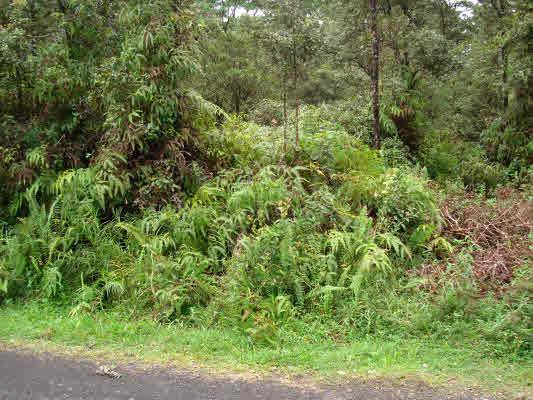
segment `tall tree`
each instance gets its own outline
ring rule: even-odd
[[[375,148],[380,148],[380,110],[379,87],[379,42],[377,0],[369,0],[370,16],[371,22],[370,27],[372,38],[372,61],[371,68],[372,96],[373,120],[373,144]]]
[[[292,1],[286,0],[281,1],[266,0],[263,5],[263,11],[266,17],[268,33],[265,43],[269,49],[274,62],[278,67],[282,85],[284,108],[284,119],[286,124],[287,116],[287,97],[291,100],[294,108],[297,120],[295,124],[295,144],[299,145],[299,126],[298,119],[300,103],[300,84],[305,71],[306,64],[318,48],[320,41],[321,24],[316,15],[316,9],[312,1],[304,0]]]

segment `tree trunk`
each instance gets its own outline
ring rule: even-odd
[[[300,138],[299,116],[300,106],[300,100],[296,100],[296,110],[295,108],[296,116],[296,122],[295,120],[296,128],[296,133],[295,142],[297,147],[299,146]]]
[[[371,75],[372,91],[373,123],[373,146],[376,148],[380,148],[380,122],[379,81],[379,39],[377,19],[377,0],[369,0],[369,4],[371,16],[372,51],[372,60]]]
[[[501,52],[502,72],[502,81],[503,105],[504,111],[506,111],[508,107],[508,90],[507,86],[508,78],[507,73],[508,63],[508,59],[505,45],[504,44],[501,48]]]
[[[296,20],[292,19],[292,55],[291,53],[293,72],[292,88],[295,110],[295,144],[297,148],[299,145],[299,139],[300,135],[299,128],[299,115],[300,101],[297,94],[298,82],[298,65],[297,48],[295,26],[295,21]]]
[[[446,15],[447,8],[448,6],[446,1],[441,1],[439,9],[441,22],[441,27],[442,37],[446,37],[447,32]]]
[[[284,157],[286,156],[287,152],[287,126],[288,120],[287,122],[288,117],[287,108],[287,87],[286,76],[284,77],[283,86],[283,147]]]
[[[240,87],[235,90],[234,91],[234,110],[236,114],[240,114],[241,104],[241,100]]]

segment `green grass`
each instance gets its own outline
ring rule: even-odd
[[[230,370],[238,372],[245,371],[259,373],[274,370],[291,374],[309,374],[313,379],[322,380],[360,378],[421,379],[431,384],[440,385],[479,387],[494,393],[504,394],[523,392],[528,393],[533,370],[529,362],[482,358],[471,345],[458,346],[426,340],[393,340],[385,341],[370,338],[345,344],[336,344],[333,340],[317,342],[291,337],[278,347],[252,346],[247,338],[232,331],[190,328],[179,325],[161,325],[149,319],[141,320],[130,320],[117,313],[99,313],[93,316],[69,317],[67,310],[45,304],[31,303],[24,306],[11,305],[0,307],[0,341],[10,344],[49,348],[62,352],[74,352],[87,356],[96,355],[114,359],[124,357],[136,359],[141,363],[173,364],[179,366],[188,366],[192,364],[216,371]]]

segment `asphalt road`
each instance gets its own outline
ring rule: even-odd
[[[99,400],[258,400],[380,400],[483,400],[488,398],[475,395],[471,393],[451,394],[444,391],[436,391],[424,385],[393,386],[376,383],[355,384],[351,382],[348,387],[333,386],[313,387],[304,384],[287,386],[273,379],[247,379],[209,376],[205,373],[192,371],[177,372],[160,369],[143,370],[134,366],[123,366],[113,370],[89,361],[68,359],[46,354],[35,355],[23,353],[14,350],[0,351],[0,400],[45,400],[68,399]],[[120,374],[119,379],[105,374]]]

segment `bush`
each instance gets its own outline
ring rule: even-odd
[[[353,205],[364,206],[368,207],[370,214],[375,215],[378,226],[383,230],[401,234],[405,238],[421,226],[430,225],[439,225],[439,213],[434,198],[427,188],[427,182],[404,169],[390,169],[383,174],[373,177],[362,177],[358,175],[350,175],[340,189],[341,193],[349,199]]]
[[[345,295],[375,272],[385,273],[393,267],[388,253],[409,252],[398,238],[375,233],[373,220],[367,217],[362,204],[358,216],[350,214],[351,203],[339,203],[331,189],[310,186],[300,173],[310,176],[318,172],[305,169],[267,166],[250,175],[239,170],[231,171],[203,185],[181,210],[146,211],[143,219],[123,222],[116,218],[106,225],[101,222],[105,200],[94,181],[98,176],[90,171],[59,180],[56,200],[48,210],[30,198],[30,214],[3,243],[2,281],[5,287],[4,297],[26,296],[33,293],[52,298],[77,291],[79,302],[75,311],[108,306],[118,298],[136,305],[132,309],[151,307],[161,319],[169,319],[192,315],[194,309],[205,308],[223,291],[225,296],[232,293],[239,308],[243,307],[240,293],[249,292],[251,297],[247,302],[257,307],[268,299],[283,297],[301,312],[330,304],[336,293]],[[329,147],[334,156],[326,169],[332,174],[347,171],[378,177],[381,166],[376,155],[354,142],[351,148],[349,137],[339,134],[340,142]],[[417,207],[417,191],[405,190],[402,215],[410,213]],[[384,209],[395,200],[383,192],[373,206]],[[388,208],[382,218],[401,218]],[[329,156],[318,154],[314,160],[329,160]],[[419,217],[411,219],[413,224],[421,221]],[[399,179],[399,174],[393,172],[394,179]],[[217,289],[219,279],[224,285]]]
[[[283,125],[283,104],[278,101],[264,99],[256,104],[256,105],[249,114],[251,121],[261,125],[278,126]]]
[[[505,170],[500,164],[490,162],[482,147],[478,145],[462,141],[444,132],[439,133],[435,132],[427,136],[422,146],[420,157],[430,176],[435,179],[443,181],[452,180],[459,178],[469,188],[474,189],[481,187],[491,190],[507,182]]]
[[[219,162],[218,175],[202,176],[178,206],[147,207],[138,215],[116,207],[123,195],[122,180],[103,179],[115,171],[97,166],[52,176],[46,185],[29,188],[23,196],[30,215],[4,234],[0,246],[0,300],[36,297],[72,303],[73,314],[123,306],[135,316],[149,312],[159,321],[178,320],[198,325],[217,324],[237,329],[256,343],[273,344],[283,340],[283,332],[304,320],[320,318],[348,336],[372,334],[402,336],[418,334],[457,336],[467,329],[489,341],[507,338],[502,348],[513,348],[511,328],[504,325],[502,334],[484,333],[483,328],[500,315],[497,311],[481,321],[480,310],[470,315],[474,295],[467,290],[454,292],[445,287],[432,294],[406,271],[417,271],[421,264],[446,257],[450,244],[438,236],[440,219],[434,196],[423,173],[410,167],[387,168],[381,155],[342,130],[303,131],[300,148],[292,148],[284,155],[280,129],[269,129],[232,118],[219,129],[208,131],[200,145],[210,162]],[[36,195],[43,190],[51,203],[40,204]],[[524,329],[513,330],[516,338],[524,343]]]

